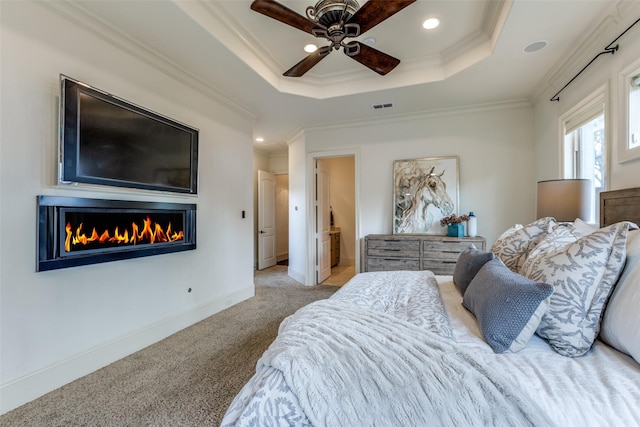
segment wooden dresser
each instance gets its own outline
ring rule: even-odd
[[[486,239],[480,236],[459,238],[442,235],[412,234],[380,234],[376,235],[366,235],[365,240],[365,271],[414,270],[431,270],[434,274],[445,275],[452,275],[459,254],[471,244],[481,250],[486,250]]]
[[[340,261],[340,241],[341,233],[338,228],[338,231],[333,230],[330,232],[331,248],[331,267],[337,266]]]

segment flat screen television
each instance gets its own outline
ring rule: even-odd
[[[60,140],[61,160],[60,183],[82,183],[193,194],[197,194],[198,168],[198,130],[68,77],[61,75]]]

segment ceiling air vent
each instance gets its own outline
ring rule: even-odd
[[[381,104],[375,104],[371,107],[375,110],[390,108],[394,107],[392,103],[383,103]]]

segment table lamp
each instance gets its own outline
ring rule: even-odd
[[[553,217],[559,222],[573,222],[577,217],[587,222],[590,222],[591,200],[591,181],[587,179],[559,179],[557,180],[548,180],[538,182],[537,193],[537,218],[549,217]]]

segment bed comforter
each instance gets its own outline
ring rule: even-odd
[[[599,370],[618,356],[598,347],[586,359],[587,368],[581,367],[580,360],[564,358],[537,343],[520,353],[509,355],[496,355],[486,348],[468,313],[463,309],[450,281],[443,280],[440,288],[431,272],[385,272],[360,274],[328,300],[309,305],[284,321],[277,338],[258,363],[256,374],[231,404],[222,425],[313,425],[317,426],[348,425],[404,426],[419,425],[596,425],[640,422],[640,369],[622,355],[623,366],[612,375],[608,372],[589,372],[589,364]],[[624,387],[625,391],[621,396],[604,393],[607,387]],[[594,408],[593,396],[581,395],[585,389],[598,391]],[[558,381],[558,375],[567,375],[566,381]],[[567,402],[553,402],[559,396]],[[597,400],[606,395],[610,402]],[[551,361],[560,368],[545,365]],[[582,384],[588,375],[589,384]],[[439,289],[445,290],[443,300]],[[544,380],[550,375],[554,382]]]

